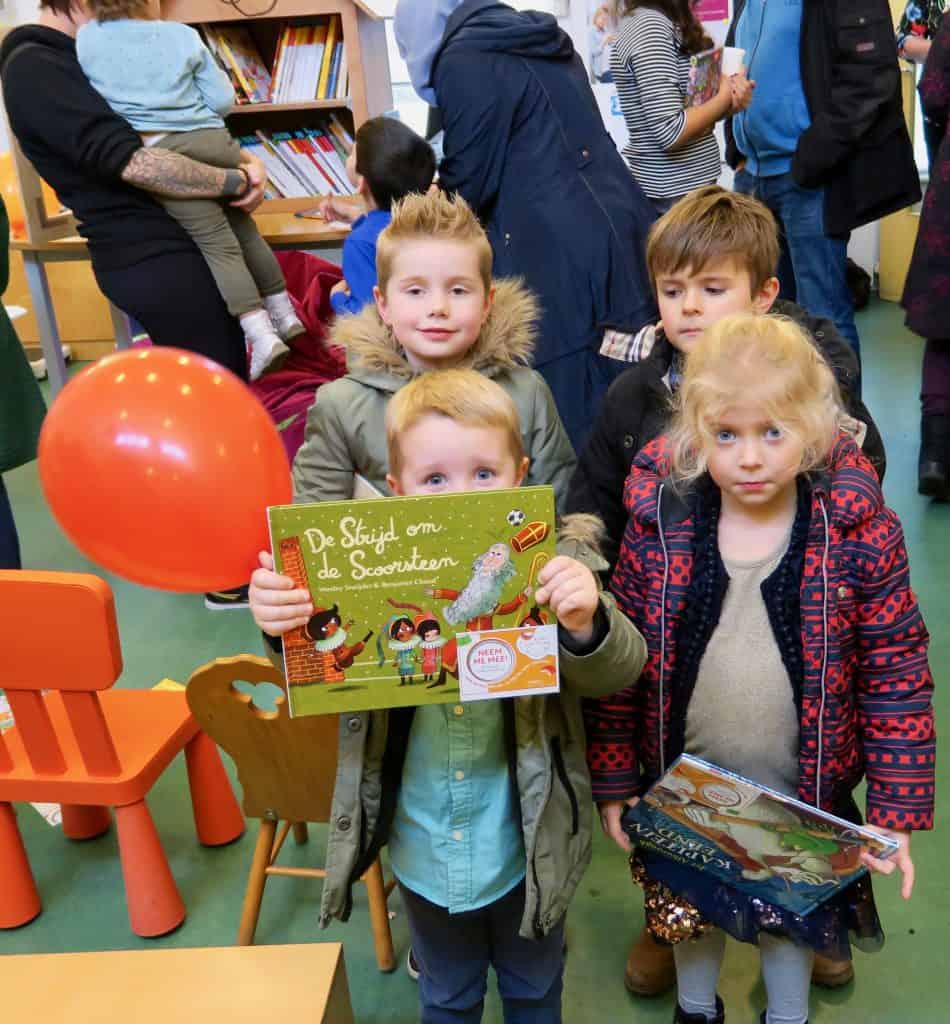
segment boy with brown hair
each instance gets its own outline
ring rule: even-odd
[[[883,442],[860,396],[860,371],[857,356],[828,319],[813,317],[794,303],[777,300],[779,284],[775,274],[780,252],[776,223],[768,208],[753,198],[711,185],[695,190],[674,205],[652,228],[647,242],[647,262],[662,319],[633,336],[616,334],[606,338],[602,353],[633,364],[612,383],[571,482],[566,511],[595,513],[607,526],[604,555],[614,567],[627,520],[622,491],[633,458],[642,447],[665,430],[671,414],[671,399],[678,386],[682,359],[706,329],[726,315],[743,312],[773,313],[790,317],[806,331],[835,374],[847,413],[867,427],[862,447],[882,479],[885,466]]]
[[[591,855],[592,805],[580,700],[616,691],[641,672],[646,647],[642,636],[599,588],[594,574],[606,565],[589,546],[592,517],[577,517],[561,531],[557,555],[539,572],[536,602],[548,605],[558,622],[562,691],[548,696],[402,708],[346,715],[340,734],[339,765],[332,810],[320,923],[349,916],[352,886],[385,843],[407,914],[414,960],[418,963],[422,1021],[481,1021],[489,965],[494,968],[506,1020],[560,1024],[564,953],[564,916]],[[499,384],[470,368],[423,373],[392,397],[384,417],[389,491],[400,496],[475,491],[519,487],[530,469],[515,401]],[[270,556],[262,552],[262,567],[251,576],[250,603],[257,624],[273,639],[307,622],[312,611],[309,593],[273,571]]]

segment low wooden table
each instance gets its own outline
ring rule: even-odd
[[[341,943],[312,944],[165,949],[42,955],[14,955],[0,957],[0,997],[4,1024],[171,1024],[260,1024],[265,1021],[304,1020],[318,1024],[354,1024]]]
[[[37,323],[41,347],[46,360],[51,390],[54,395],[64,386],[67,378],[60,337],[46,272],[46,264],[89,259],[86,241],[77,235],[57,239],[39,244],[12,240],[9,248],[21,252],[28,286]],[[275,250],[336,248],[347,236],[350,229],[314,219],[297,217],[292,211],[254,214],[254,218],[263,237]],[[117,347],[122,348],[131,344],[125,315],[109,303]]]

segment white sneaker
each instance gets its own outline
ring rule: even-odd
[[[251,348],[251,360],[249,376],[251,381],[256,381],[265,373],[279,369],[290,353],[290,348],[275,334],[268,337],[256,339]]]
[[[294,312],[290,312],[289,314],[277,317],[271,312],[270,317],[276,331],[280,338],[286,341],[305,333],[305,327]]]
[[[42,357],[36,360],[32,360],[30,363],[34,376],[38,380],[44,380],[47,376],[47,366],[45,358]]]
[[[280,338],[286,341],[300,335],[305,332],[305,327],[297,316],[288,292],[285,290],[273,295],[265,296],[263,300],[264,308]]]

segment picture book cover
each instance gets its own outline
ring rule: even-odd
[[[268,509],[272,547],[277,569],[311,592],[315,610],[307,625],[285,634],[283,641],[289,707],[292,715],[320,714],[556,692],[558,688],[557,625],[552,614],[532,601],[541,568],[555,554],[555,517],[552,487],[530,487],[507,490],[278,506]]]
[[[687,108],[705,103],[715,97],[720,87],[720,74],[722,58],[722,47],[714,48],[691,55],[684,106]]]
[[[851,823],[684,753],[635,806],[624,811],[623,827],[634,844],[661,857],[648,857],[649,873],[676,892],[684,868],[694,884],[697,871],[711,875],[711,884],[722,882],[802,917],[867,870],[858,859],[863,847],[882,859],[897,851],[897,841]]]

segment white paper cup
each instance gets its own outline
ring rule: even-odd
[[[745,56],[746,49],[726,46],[722,49],[721,69],[722,75],[731,76],[738,73],[742,68]]]

